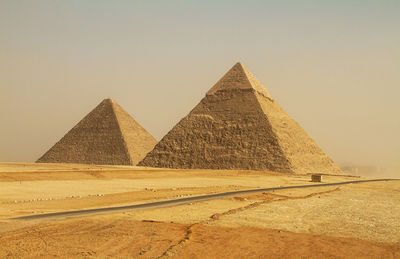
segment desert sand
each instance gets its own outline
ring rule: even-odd
[[[99,166],[67,164],[0,163],[0,258],[51,258],[55,257],[70,258],[102,258],[106,257],[127,258],[221,258],[243,257],[250,258],[305,257],[310,258],[355,257],[395,258],[400,256],[400,181],[375,182],[303,189],[294,189],[243,195],[169,207],[65,218],[24,221],[11,218],[20,216],[52,212],[135,204],[237,190],[268,187],[311,184],[309,175],[285,174],[266,171],[234,170],[186,170],[160,169],[126,166]],[[323,183],[363,179],[362,177],[323,175]]]

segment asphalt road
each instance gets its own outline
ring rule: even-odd
[[[30,215],[12,218],[18,220],[35,220],[42,219],[61,218],[81,216],[86,215],[101,214],[114,212],[118,212],[156,208],[174,206],[195,202],[204,201],[237,195],[254,193],[271,191],[288,189],[311,188],[327,186],[332,186],[380,181],[395,181],[399,179],[375,179],[373,180],[360,180],[343,182],[314,184],[292,186],[278,187],[254,189],[236,191],[205,195],[171,200],[167,200],[147,203],[114,207],[107,207],[91,209],[68,211]]]

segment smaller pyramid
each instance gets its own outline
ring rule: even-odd
[[[114,165],[136,165],[147,153],[153,149],[157,142],[152,136],[112,99],[105,99],[87,115],[58,142],[40,158],[35,162],[40,163],[72,163],[91,164]]]

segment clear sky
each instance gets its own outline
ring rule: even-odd
[[[258,78],[281,105],[339,165],[352,164],[400,166],[400,1],[370,0],[304,1],[74,1],[30,1],[0,0],[0,161],[35,161],[103,99],[111,97],[159,140],[204,97],[205,92],[232,66],[239,60]]]

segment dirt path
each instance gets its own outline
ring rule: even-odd
[[[362,180],[331,183],[314,184],[290,186],[267,188],[245,190],[213,194],[170,200],[139,204],[123,206],[99,208],[85,210],[65,211],[50,213],[38,214],[12,218],[19,220],[33,220],[42,219],[61,218],[79,216],[101,214],[115,212],[120,212],[132,210],[145,209],[173,206],[191,203],[193,202],[204,201],[220,198],[233,196],[237,195],[279,190],[296,189],[322,187],[361,183],[387,181],[398,181],[395,179],[374,179],[372,180]]]

